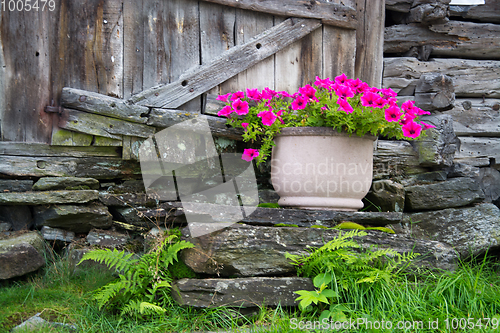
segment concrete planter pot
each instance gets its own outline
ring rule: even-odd
[[[327,209],[334,210],[355,211],[363,207],[362,199],[368,192],[371,186],[373,169],[373,141],[377,138],[371,135],[360,137],[354,134],[350,136],[345,133],[339,133],[331,128],[321,127],[296,127],[294,128],[284,128],[275,139],[276,146],[273,147],[271,163],[271,180],[276,191],[280,196],[279,205],[285,207],[293,207],[309,209]]]

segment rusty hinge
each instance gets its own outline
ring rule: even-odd
[[[63,108],[60,106],[54,106],[54,100],[52,100],[51,105],[44,108],[44,111],[47,113],[57,113],[62,114],[63,112]]]

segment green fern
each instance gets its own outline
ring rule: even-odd
[[[132,259],[133,254],[128,254],[123,251],[112,250],[94,250],[85,254],[80,263],[86,260],[93,260],[103,264],[119,273],[117,280],[109,283],[96,291],[93,298],[97,300],[100,309],[106,306],[112,308],[121,309],[122,314],[147,316],[164,313],[167,307],[172,304],[169,293],[170,285],[173,279],[169,268],[173,263],[178,261],[178,254],[181,250],[194,247],[191,243],[184,241],[177,241],[178,237],[174,235],[167,235],[155,249],[138,259]]]

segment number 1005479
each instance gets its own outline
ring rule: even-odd
[[[54,11],[56,7],[56,4],[55,0],[0,0],[0,11],[8,11],[12,12],[16,11],[18,12],[25,11],[29,12],[30,11],[44,11],[48,10],[50,11]]]

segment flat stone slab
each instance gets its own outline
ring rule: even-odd
[[[126,207],[133,207],[142,206],[153,207],[156,205],[156,201],[153,199],[148,197],[146,193],[128,193],[118,194],[107,192],[99,192],[99,201],[107,206]]]
[[[457,178],[453,178],[449,180],[432,184],[417,185],[411,186],[405,188],[406,192],[405,209],[414,211],[425,210],[436,210],[464,206],[484,200],[485,196],[478,182],[471,178],[467,177],[461,177]]]
[[[99,188],[99,181],[93,178],[67,177],[43,177],[38,180],[33,186],[34,191],[60,190],[98,190]]]
[[[33,180],[16,180],[4,179],[0,179],[0,192],[22,192],[31,191],[32,189],[33,184]]]
[[[121,248],[127,243],[129,239],[128,235],[122,233],[110,231],[98,230],[93,230],[88,233],[86,240],[92,246],[97,246],[107,248]]]
[[[409,237],[427,240],[432,239],[449,245],[456,249],[462,257],[468,257],[472,254],[478,254],[483,253],[491,247],[500,247],[500,209],[491,203],[483,203],[473,207],[461,208],[453,208],[436,211],[432,211],[409,214],[405,217],[402,231]]]
[[[225,306],[234,307],[256,307],[264,305],[267,306],[297,306],[299,302],[294,300],[300,295],[293,293],[299,290],[314,290],[313,284],[310,278],[288,277],[251,277],[247,278],[222,279],[220,278],[214,279],[182,279],[177,281],[173,284],[171,293],[174,299],[182,305],[205,308]]]
[[[84,233],[89,232],[92,228],[105,229],[111,227],[112,223],[112,216],[105,205],[94,203],[93,204],[84,206],[80,205],[63,205],[41,206],[34,207],[34,211],[35,225],[39,227],[44,226],[48,226],[54,228],[58,228],[79,233]]]
[[[0,240],[0,279],[7,279],[24,275],[28,273],[33,272],[45,265],[45,260],[43,254],[45,245],[43,240],[37,232],[29,232],[6,239]]]
[[[96,190],[61,190],[59,191],[50,191],[26,192],[0,193],[0,205],[37,205],[54,204],[77,203],[86,203],[90,201],[97,200],[99,192]]]
[[[291,254],[306,254],[309,248],[318,248],[338,236],[341,231],[333,229],[303,228],[287,227],[259,227],[240,224],[234,224],[230,227],[195,238],[190,237],[188,228],[183,229],[183,238],[193,243],[196,247],[192,249],[185,249],[182,253],[183,261],[197,273],[201,273],[220,276],[264,276],[290,274],[295,273],[295,268],[285,256],[287,252]],[[422,255],[413,262],[416,266],[449,270],[455,270],[458,256],[455,250],[448,245],[441,242],[408,238],[404,235],[372,231],[367,231],[368,235],[364,237],[357,237],[356,241],[365,249],[375,245],[382,249],[390,248],[402,254],[412,251]]]
[[[56,241],[71,242],[73,241],[75,237],[75,233],[71,231],[67,231],[62,229],[56,228],[52,228],[48,226],[43,226],[41,230],[42,237],[46,240],[51,241],[58,240]]]

